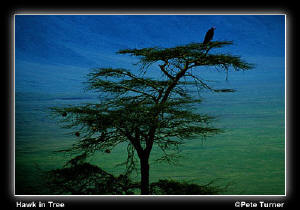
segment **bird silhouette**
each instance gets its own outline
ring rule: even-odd
[[[214,35],[214,30],[217,28],[213,27],[211,28],[207,31],[204,39],[203,44],[207,44],[208,43],[212,40]]]

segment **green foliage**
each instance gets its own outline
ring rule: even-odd
[[[111,195],[127,195],[134,194],[134,190],[139,187],[139,185],[131,182],[127,176],[122,174],[117,177],[110,174],[98,167],[94,165],[87,163],[80,163],[76,164],[72,164],[67,167],[61,169],[57,169],[49,171],[45,176],[47,181],[47,185],[51,192],[55,194],[87,195],[102,195],[106,194]]]
[[[121,174],[118,176],[114,176],[95,165],[83,162],[76,162],[76,158],[65,167],[61,169],[57,169],[49,171],[44,175],[46,179],[46,185],[51,193],[56,194],[85,195],[132,195],[137,193],[137,189],[141,186],[139,182],[132,182],[127,175]],[[213,181],[205,185],[200,185],[183,182],[179,182],[172,180],[164,180],[166,179],[151,183],[150,188],[150,194],[155,195],[214,195],[226,190],[220,187],[213,186]]]
[[[232,44],[232,42],[210,42],[207,46],[207,44],[203,45],[202,43],[193,43],[182,46],[178,46],[171,48],[159,48],[157,47],[153,48],[133,49],[129,49],[121,50],[117,53],[124,54],[132,54],[130,55],[141,57],[141,61],[145,63],[147,63],[156,62],[160,60],[162,61],[174,59],[181,59],[185,60],[190,59],[199,59],[204,58],[210,49],[215,48],[220,48],[224,46],[225,45]]]
[[[186,63],[186,62],[190,65],[189,68],[199,66],[220,66],[225,69],[231,66],[236,70],[248,70],[254,67],[250,64],[246,63],[241,60],[239,56],[234,56],[227,54],[208,54],[211,49],[220,48],[226,45],[232,44],[232,42],[226,41],[222,42],[211,42],[208,44],[196,43],[188,44],[183,46],[179,46],[171,48],[154,48],[132,49],[119,50],[119,54],[128,54],[140,57],[140,62],[143,66],[147,66],[159,61],[161,61],[171,65],[171,68],[175,67],[176,68],[180,67],[180,63]]]
[[[208,184],[203,186],[191,183],[183,182],[179,182],[172,180],[159,180],[158,182],[152,183],[151,182],[150,189],[151,194],[160,195],[216,195],[223,191],[225,189],[219,188],[221,187],[212,186],[212,182]]]
[[[162,160],[168,161],[177,156],[166,152],[170,150],[178,151],[178,147],[186,140],[195,137],[208,137],[222,131],[209,125],[213,118],[195,111],[193,107],[200,105],[201,101],[191,96],[190,86],[197,87],[198,91],[205,89],[216,92],[233,92],[233,89],[216,89],[210,86],[205,80],[200,77],[201,72],[196,68],[202,66],[214,66],[227,72],[231,66],[235,70],[250,70],[253,66],[241,60],[239,56],[234,56],[227,54],[213,54],[213,49],[220,48],[226,45],[232,44],[232,42],[210,42],[209,44],[195,43],[169,48],[120,49],[119,54],[128,54],[140,58],[141,69],[148,71],[150,66],[155,64],[161,74],[161,78],[151,78],[143,74],[135,74],[129,70],[121,68],[94,68],[87,76],[87,90],[99,92],[99,103],[65,107],[52,107],[53,114],[59,117],[65,128],[74,129],[74,134],[78,137],[72,148],[61,150],[65,152],[73,152],[78,155],[83,152],[82,156],[77,156],[78,160],[93,154],[98,151],[109,152],[117,145],[121,143],[126,143],[128,156],[126,162],[126,170],[125,175],[129,174],[136,168],[134,158],[136,154],[144,164],[148,164],[148,159],[154,143],[162,150]],[[73,164],[73,167],[79,167],[92,177],[94,172],[92,166],[84,164]],[[73,168],[66,168],[63,174],[71,175]],[[71,161],[78,162],[76,158]],[[101,170],[96,172],[101,174]]]

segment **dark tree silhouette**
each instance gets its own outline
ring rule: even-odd
[[[213,27],[209,29],[206,34],[204,39],[203,44],[207,44],[208,43],[212,40],[214,35],[214,30],[217,28]]]
[[[118,52],[120,54],[130,55],[138,58],[141,72],[137,73],[123,68],[94,68],[88,76],[87,90],[99,92],[99,103],[64,107],[57,107],[52,109],[60,118],[66,128],[73,128],[78,140],[73,146],[74,147],[60,151],[76,153],[82,158],[92,155],[97,151],[110,153],[117,144],[127,144],[127,159],[124,163],[126,167],[125,176],[129,176],[132,171],[138,168],[135,160],[138,156],[141,179],[140,186],[141,194],[149,194],[149,172],[150,168],[149,159],[153,146],[160,148],[163,156],[158,160],[173,161],[179,147],[187,139],[200,136],[207,137],[217,133],[221,130],[213,127],[209,124],[213,118],[195,111],[194,106],[202,101],[192,96],[190,90],[197,87],[198,91],[205,89],[216,92],[232,92],[232,89],[215,89],[205,80],[201,78],[201,66],[212,66],[218,69],[227,71],[231,66],[235,71],[252,69],[251,65],[241,60],[240,57],[227,54],[211,53],[213,48],[220,48],[233,43],[225,41],[223,42],[195,43],[169,48],[161,48],[125,49]],[[155,78],[146,75],[152,75],[152,71],[157,71],[161,73],[161,77]]]
[[[94,195],[96,194],[107,195],[133,195],[140,187],[140,183],[131,181],[128,176],[121,174],[119,176],[115,176],[105,171],[99,167],[85,162],[80,162],[80,156],[67,163],[66,167],[59,169],[55,169],[42,174],[46,181],[45,183],[48,188],[48,194]],[[172,180],[165,180],[161,179],[157,182],[150,183],[150,193],[157,195],[214,195],[226,191],[226,187],[212,186],[213,182],[203,185],[192,184],[185,182],[179,182]]]

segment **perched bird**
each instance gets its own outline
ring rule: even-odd
[[[214,30],[217,28],[213,27],[209,29],[206,34],[204,39],[203,44],[206,44],[212,40],[214,35]]]

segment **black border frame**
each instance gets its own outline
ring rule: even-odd
[[[7,102],[5,112],[6,123],[4,127],[7,135],[4,139],[5,147],[5,152],[1,152],[3,162],[2,167],[6,173],[4,177],[4,190],[1,186],[1,203],[7,206],[9,209],[16,208],[16,202],[21,201],[28,202],[32,201],[41,202],[53,201],[65,203],[65,208],[84,208],[95,209],[118,206],[123,207],[130,205],[138,207],[142,205],[151,206],[155,205],[163,208],[178,207],[187,207],[191,206],[215,208],[216,207],[236,208],[234,205],[235,201],[257,202],[261,201],[270,202],[285,203],[283,209],[290,208],[297,204],[296,197],[296,190],[298,186],[297,173],[295,167],[296,157],[297,140],[294,135],[294,127],[293,116],[296,116],[294,108],[294,83],[296,66],[294,62],[296,42],[296,12],[297,6],[295,0],[293,5],[280,5],[272,3],[273,6],[267,5],[255,5],[253,1],[248,5],[231,5],[227,2],[217,8],[213,6],[197,6],[189,4],[174,6],[174,2],[169,6],[161,5],[158,7],[151,5],[131,5],[126,1],[126,6],[122,5],[113,6],[103,5],[80,5],[74,1],[69,5],[54,5],[54,0],[50,3],[45,2],[38,4],[26,2],[27,3],[15,1],[4,10],[1,7],[1,13],[6,33],[4,47],[7,57],[2,57],[7,67],[5,70],[5,81],[1,84],[5,84],[5,101]],[[13,24],[12,19],[14,14],[31,13],[68,13],[72,14],[87,13],[96,13],[107,14],[116,13],[125,14],[132,13],[136,14],[147,13],[155,14],[166,13],[177,14],[175,13],[193,14],[195,13],[204,14],[286,14],[286,105],[286,171],[286,196],[205,196],[201,197],[197,196],[143,196],[123,197],[119,196],[101,197],[94,196],[88,197],[77,196],[73,197],[63,196],[14,196],[12,187],[13,175],[12,166],[13,156],[10,151],[14,148],[11,143],[14,139],[13,129],[14,119],[14,87],[14,63],[13,40],[12,36],[13,30]]]

